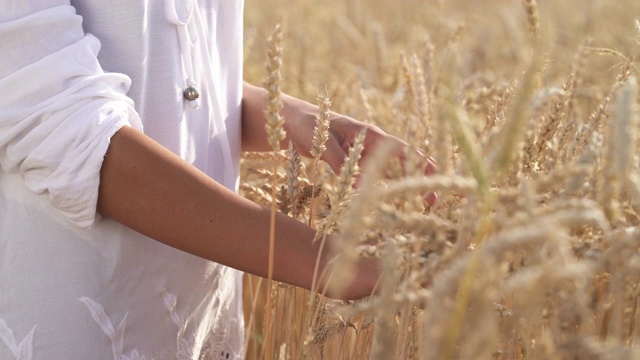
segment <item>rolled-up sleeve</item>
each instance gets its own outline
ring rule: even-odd
[[[96,58],[101,44],[94,36],[84,33],[81,18],[67,1],[24,1],[0,0],[0,165],[4,173],[21,173],[28,188],[38,194],[47,194],[51,204],[77,226],[88,227],[95,222],[100,170],[111,137],[123,126],[131,126],[140,130],[142,126],[131,99],[126,96],[131,81],[126,75],[104,72]]]

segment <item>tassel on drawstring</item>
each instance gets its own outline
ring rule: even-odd
[[[176,4],[176,0],[165,0],[165,11],[167,20],[176,26],[178,33],[180,51],[186,73],[185,87],[183,91],[183,97],[191,108],[199,108],[200,104],[200,91],[196,86],[191,47],[194,45],[189,33],[189,27],[193,13],[193,4],[192,0],[178,0],[179,4]]]
[[[211,67],[213,62],[208,51],[198,52],[198,39],[205,34],[202,21],[202,16],[194,0],[165,0],[166,18],[175,25],[178,33],[180,51],[186,76],[184,89],[182,95],[189,107],[194,109],[199,108],[202,100],[202,95],[196,84],[200,81],[211,81],[212,71]],[[217,103],[210,108],[213,112],[211,117],[212,123],[212,130],[211,137],[217,137],[220,142],[220,147],[225,167],[223,184],[230,189],[234,189],[236,185],[236,177],[233,170],[236,166],[233,159],[223,115],[221,114],[218,102],[220,101],[216,92],[215,86],[207,86],[199,84],[211,93],[206,96],[207,101],[211,100]],[[194,59],[194,54],[198,55]]]
[[[187,86],[183,92],[183,97],[187,100],[189,105],[193,108],[198,108],[200,103],[199,101],[200,95],[199,90],[195,87],[195,83],[190,79],[186,79],[188,80],[186,82]]]

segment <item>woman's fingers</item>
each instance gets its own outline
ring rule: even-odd
[[[339,174],[343,163],[344,163],[347,153],[343,149],[341,145],[334,136],[330,136],[325,144],[326,149],[322,155],[321,159],[327,163],[331,167],[335,174]]]
[[[326,149],[321,158],[331,167],[335,174],[340,174],[341,168],[348,154],[349,147],[353,145],[353,141],[357,132],[362,127],[348,126],[354,124],[348,124],[336,123],[326,143]],[[398,156],[404,161],[404,149],[409,145],[401,140],[389,135],[374,127],[367,126],[367,132],[365,140],[365,148],[363,152],[361,161],[366,161],[367,155],[371,154],[376,145],[385,138],[397,144]],[[424,173],[427,176],[436,174],[438,170],[434,159],[423,154],[417,150],[427,163],[423,163]],[[435,205],[438,199],[436,193],[430,193],[425,196],[425,200],[429,206]]]
[[[437,173],[438,171],[438,169],[435,161],[432,157],[428,157],[427,160],[427,165],[425,169],[425,175],[433,175]]]

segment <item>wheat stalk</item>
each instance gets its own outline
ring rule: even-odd
[[[282,102],[280,89],[282,58],[282,29],[279,23],[277,24],[268,40],[269,45],[266,69],[267,75],[263,83],[264,88],[267,90],[266,96],[267,108],[265,111],[266,122],[265,127],[267,135],[268,141],[273,151],[280,151],[280,142],[285,138],[284,123],[284,119],[280,113],[283,106]],[[269,242],[268,279],[268,286],[270,292],[267,298],[265,332],[265,355],[267,360],[271,358],[272,354],[272,300],[274,295],[273,288],[273,279],[275,231],[276,203],[277,174],[278,162],[274,160],[273,162],[272,199]]]

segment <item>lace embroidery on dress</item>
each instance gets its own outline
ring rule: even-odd
[[[36,326],[34,326],[27,336],[18,344],[16,341],[13,331],[11,330],[3,319],[0,319],[0,338],[4,343],[12,352],[16,360],[32,360],[33,354],[33,339],[36,328]]]
[[[142,356],[135,350],[128,356],[123,355],[124,334],[128,312],[126,313],[117,328],[114,328],[102,305],[87,297],[81,297],[79,300],[85,304],[90,311],[95,322],[99,325],[102,330],[110,339],[112,343],[112,351],[114,360],[146,360],[145,356]]]
[[[198,360],[237,360],[242,359],[240,355],[235,353],[230,344],[232,335],[228,329],[236,329],[238,322],[234,319],[228,319],[228,322],[223,322],[225,326],[217,326],[210,331],[199,353]],[[192,350],[195,339],[195,333],[192,337],[192,343],[188,342],[184,337],[185,324],[183,318],[176,312],[177,301],[177,297],[164,289],[161,291],[164,302],[172,321],[178,328],[178,333],[176,359],[181,360],[192,360],[196,358]]]
[[[170,293],[164,289],[162,289],[161,292],[166,307],[169,312],[170,317],[173,323],[177,326],[178,330],[177,342],[176,359],[179,360],[193,360],[193,354],[191,348],[191,346],[188,341],[184,339],[184,322],[176,310],[177,302],[177,298],[174,294]]]
[[[230,330],[235,329],[238,325],[238,321],[229,319],[230,321],[223,326],[218,326],[211,331],[207,340],[204,345],[199,358],[201,360],[240,360],[241,358],[240,354],[236,354],[230,345],[232,335]]]

